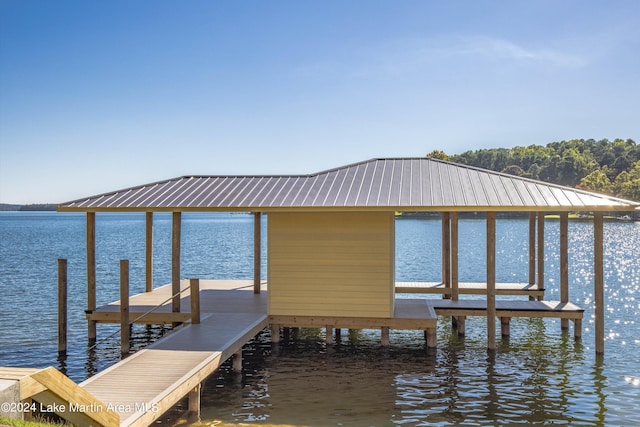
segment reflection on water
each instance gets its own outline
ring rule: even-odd
[[[471,345],[467,338],[457,338],[443,321],[439,328],[438,352],[427,352],[420,333],[392,333],[392,347],[379,347],[379,333],[375,331],[351,331],[333,346],[326,346],[323,331],[303,328],[295,339],[272,346],[266,332],[247,346],[243,374],[234,374],[227,363],[204,387],[202,421],[188,420],[182,415],[186,401],[162,421],[166,424],[219,425],[369,426],[488,425],[534,424],[605,425],[631,425],[639,420],[636,413],[607,414],[606,378],[601,360],[592,365],[585,364],[583,347],[565,333],[549,339],[543,321],[514,319],[511,339],[494,353]]]

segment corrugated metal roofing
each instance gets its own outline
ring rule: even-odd
[[[61,204],[58,209],[62,211],[150,211],[154,210],[207,211],[268,211],[288,209],[344,210],[353,209],[363,210],[432,211],[446,210],[459,211],[494,210],[503,211],[554,210],[588,211],[631,210],[640,207],[638,203],[551,184],[429,158],[394,158],[390,159],[375,159],[309,175],[289,176],[186,176],[89,197]]]

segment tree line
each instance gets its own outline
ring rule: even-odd
[[[440,150],[434,150],[426,156],[514,175],[602,193],[640,202],[640,145],[631,139],[616,139],[612,141],[605,139],[597,141],[593,139],[573,139],[568,141],[552,142],[545,146],[531,145],[526,147],[518,146],[511,148],[498,148],[470,150],[460,154],[449,155]]]

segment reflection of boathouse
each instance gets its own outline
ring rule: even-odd
[[[638,203],[433,159],[421,158],[375,159],[309,175],[280,176],[187,176],[107,193],[62,204],[57,210],[67,212],[87,212],[88,338],[95,342],[97,322],[129,324],[129,320],[142,323],[193,323],[80,384],[88,398],[157,409],[76,415],[75,421],[109,425],[115,419],[126,425],[148,425],[185,395],[190,395],[190,409],[198,410],[201,382],[229,356],[236,355],[234,367],[241,366],[241,347],[259,331],[271,324],[273,341],[280,338],[280,327],[308,327],[327,328],[327,342],[331,341],[334,328],[381,329],[383,346],[389,343],[389,329],[424,329],[428,347],[436,347],[436,323],[438,315],[451,316],[463,335],[466,316],[484,316],[487,320],[487,345],[490,350],[496,349],[496,317],[500,320],[502,335],[508,335],[511,317],[560,317],[563,330],[573,320],[575,338],[581,337],[583,309],[569,301],[568,212],[593,214],[594,229],[594,278],[595,352],[604,353],[603,212],[626,212],[640,208]],[[254,212],[254,281],[181,280],[180,270],[181,212]],[[96,307],[96,249],[95,228],[97,212],[146,212],[146,293],[128,298],[128,288],[123,288],[121,300],[103,307]],[[398,212],[438,213],[442,220],[442,258],[442,283],[395,283],[395,217]],[[529,217],[529,243],[528,284],[496,284],[496,214],[523,214]],[[458,233],[459,214],[479,211],[486,219],[486,250],[486,280],[482,283],[460,283],[458,279],[458,241],[467,237]],[[172,284],[152,289],[153,212],[172,212]],[[544,215],[552,213],[560,215],[560,301],[544,301]],[[260,279],[261,214],[267,214],[267,282]],[[50,398],[70,402],[60,391],[34,389],[33,400]],[[395,298],[397,292],[434,293],[444,297],[428,299]],[[522,300],[496,299],[496,295],[525,295]],[[45,378],[44,374],[35,372],[30,378]],[[472,294],[471,298],[459,299],[459,294]]]

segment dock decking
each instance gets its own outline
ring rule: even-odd
[[[202,279],[200,283],[200,302],[202,314],[208,313],[267,312],[267,296],[265,292],[258,294],[253,294],[253,280],[215,280]],[[188,280],[181,280],[181,287],[182,291],[180,301],[180,313],[172,313],[171,296],[172,289],[170,284],[158,287],[149,292],[132,295],[129,302],[130,321],[133,323],[166,324],[177,322],[184,322],[191,319],[190,306],[190,292]],[[120,323],[120,301],[115,301],[101,306],[91,312],[86,312],[86,318],[100,323]],[[266,290],[266,281],[262,281],[262,290]]]
[[[266,313],[225,313],[206,315],[199,324],[184,327],[80,384],[86,390],[102,401],[113,406],[115,410],[120,416],[122,426],[149,425],[207,378],[212,373],[227,359],[241,350],[242,346],[268,325],[268,317]]]
[[[557,301],[531,301],[495,300],[496,316],[501,319],[502,336],[509,336],[509,322],[511,317],[544,318],[555,318],[568,319],[574,321],[574,335],[577,340],[581,337],[582,322],[584,309],[570,302],[564,303]],[[464,321],[467,316],[487,316],[487,300],[438,300],[434,299],[431,304],[438,315],[452,316],[457,319],[458,334],[464,334]]]
[[[395,282],[395,289],[397,293],[415,293],[434,294],[451,295],[452,292],[450,287],[446,287],[444,283],[438,282],[417,282]],[[496,283],[496,295],[511,295],[516,296],[520,295],[527,296],[531,299],[535,298],[539,301],[544,298],[545,288],[539,288],[537,284],[517,283]],[[486,283],[478,282],[459,282],[458,289],[459,294],[463,294],[482,295],[486,294]]]
[[[252,280],[200,280],[200,300],[201,322],[182,327],[151,345],[83,382],[79,385],[119,413],[121,426],[145,426],[150,424],[186,395],[194,390],[229,357],[240,352],[242,347],[269,324],[266,293],[254,294]],[[130,296],[130,313],[132,321],[159,305],[158,309],[135,322],[140,323],[168,323],[190,319],[190,297],[189,282],[185,279],[181,284],[181,307],[182,313],[171,313],[171,285],[162,286],[148,293]],[[86,316],[100,322],[116,322],[119,317],[119,300],[98,308]]]
[[[389,329],[405,329],[424,330],[428,348],[436,347],[437,316],[451,316],[457,321],[458,333],[464,334],[465,316],[487,316],[487,300],[466,299],[455,301],[437,298],[396,298],[394,315],[390,318],[325,317],[309,316],[268,316],[267,284],[262,282],[262,293],[254,294],[253,280],[200,280],[200,323],[186,324],[144,349],[128,357],[78,385],[54,369],[10,371],[3,367],[6,379],[20,383],[25,394],[20,394],[20,399],[34,398],[54,402],[76,403],[77,396],[83,396],[86,413],[73,415],[76,422],[104,425],[139,426],[150,425],[186,395],[199,404],[200,384],[228,358],[234,356],[234,369],[241,368],[241,348],[263,329],[271,324],[273,341],[280,339],[279,326],[326,328],[328,343],[334,328],[381,329],[383,346],[389,344]],[[129,309],[132,323],[168,323],[191,320],[191,303],[189,281],[182,280],[181,313],[171,313],[171,285],[162,286],[150,292],[131,296]],[[501,319],[503,335],[509,335],[509,318],[514,317],[554,317],[573,320],[576,338],[580,337],[583,309],[571,303],[542,301],[496,300],[496,316]],[[87,314],[87,319],[108,323],[119,323],[120,302],[116,301],[102,306]],[[396,282],[396,292],[443,293],[443,284],[419,282]],[[473,295],[485,292],[483,283],[460,287]],[[522,284],[503,289],[510,295],[522,290]],[[54,373],[64,378],[58,391]]]

